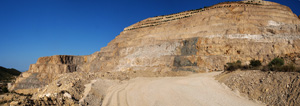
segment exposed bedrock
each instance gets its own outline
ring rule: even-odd
[[[88,56],[68,56],[62,55],[46,57],[41,57],[36,64],[32,64],[26,74],[38,73],[36,78],[46,84],[54,80],[57,74],[66,73],[77,71],[91,72],[100,71],[152,71],[156,72],[181,71],[188,71],[197,72],[223,70],[226,63],[239,60],[246,64],[253,59],[261,60],[265,64],[275,57],[300,53],[300,19],[287,7],[273,2],[264,1],[256,3],[232,2],[221,3],[207,8],[182,12],[175,14],[148,18],[132,25],[126,28],[113,40],[105,47],[101,48],[100,51]],[[15,85],[18,86],[18,83],[27,78],[24,75],[19,78]]]

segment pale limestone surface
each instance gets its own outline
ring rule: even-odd
[[[247,98],[242,97],[237,93],[235,93],[218,82],[214,80],[214,76],[221,72],[213,72],[211,73],[202,73],[197,75],[182,77],[174,77],[152,78],[139,78],[133,79],[123,83],[123,84],[110,87],[106,96],[103,101],[103,106],[219,106],[255,106],[265,106],[263,104],[248,100]]]

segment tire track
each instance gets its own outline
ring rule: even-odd
[[[213,72],[211,73],[205,73],[184,77],[173,77],[151,78],[138,78],[132,79],[120,85],[115,86],[110,89],[107,95],[104,99],[103,106],[184,106],[213,106],[217,105],[228,106],[239,106],[243,104],[243,106],[259,106],[264,105],[249,100],[245,98],[240,96],[232,91],[226,88],[214,79],[215,75],[220,74],[217,72]]]
[[[110,88],[109,89],[107,94],[105,98],[103,102],[103,106],[121,106],[120,101],[119,92],[123,90],[126,90],[124,89],[128,86],[128,82],[126,82],[123,84],[114,86]],[[106,99],[108,97],[110,98]],[[128,106],[126,105],[125,105],[124,106]],[[123,103],[122,105],[123,106]]]

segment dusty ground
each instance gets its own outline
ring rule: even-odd
[[[189,73],[148,73],[140,72],[118,73],[94,73],[90,74],[82,73],[76,73],[66,74],[62,77],[54,81],[45,87],[39,89],[40,92],[33,94],[31,99],[27,96],[14,95],[2,96],[0,98],[0,104],[5,104],[8,105],[13,104],[48,105],[62,105],[105,106],[184,106],[205,106],[209,105],[234,106],[247,105],[251,106],[255,105],[265,105],[261,103],[269,105],[300,105],[300,79],[300,73],[288,72],[264,72],[250,70],[252,71],[236,71],[229,73],[214,72],[210,73],[203,73],[188,75]]]
[[[23,89],[18,92],[13,94],[9,94],[1,96],[2,100],[0,98],[0,105],[6,104],[7,105],[13,104],[24,105],[84,105],[97,106],[102,105],[102,102],[106,94],[107,89],[112,86],[119,85],[123,82],[133,79],[137,77],[151,77],[182,76],[192,74],[193,72],[186,71],[170,72],[156,72],[142,71],[138,72],[134,71],[127,72],[99,72],[93,73],[77,72],[69,73],[58,75],[56,79],[52,82],[45,86],[41,88],[35,89]],[[28,91],[36,90],[38,92],[31,94],[33,93],[28,93]],[[24,97],[19,94],[20,93],[27,94],[31,96],[24,96]],[[10,98],[14,97],[13,100]],[[26,97],[26,99],[22,98]]]
[[[146,74],[148,73],[131,72],[133,73],[118,73],[92,74],[77,73],[67,74],[51,83],[45,87],[40,89],[40,93],[33,94],[32,99],[25,97],[28,99],[17,98],[12,101],[4,103],[6,104],[33,105],[61,105],[106,106],[210,106],[220,105],[225,106],[239,106],[242,104],[246,106],[263,105],[263,104],[253,101],[239,95],[240,94],[232,91],[232,90],[216,81],[214,76],[221,73],[219,72],[205,73],[201,73],[189,75],[190,73],[156,73]],[[177,76],[175,77],[167,77],[169,76]],[[188,76],[181,76],[186,75]],[[142,76],[144,77],[137,77]]]
[[[294,72],[264,72],[257,70],[250,70],[246,71],[236,71],[229,73],[223,73],[217,77],[217,81],[218,80],[222,83],[226,84],[227,86],[233,90],[235,90],[239,91],[242,95],[247,96],[251,99],[253,100],[257,100],[265,103],[269,105],[282,106],[300,106],[300,73]]]
[[[127,81],[126,81],[119,85],[113,86],[109,88],[107,94],[104,99],[103,106],[213,106],[217,105],[228,106],[238,106],[242,105],[247,106],[251,106],[264,105],[247,99],[240,96],[224,86],[223,86],[212,77],[218,74],[221,72],[214,72],[212,73],[203,73],[189,76],[185,77],[171,77],[149,78],[137,78]]]

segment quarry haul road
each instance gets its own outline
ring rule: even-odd
[[[106,96],[103,101],[103,106],[242,106],[260,106],[264,104],[262,104],[251,101],[245,98],[240,96],[229,89],[222,85],[214,79],[214,76],[221,72],[214,72],[210,73],[204,73],[182,77],[171,77],[149,78],[137,78],[127,81],[120,85],[114,86],[108,89],[108,92]]]

